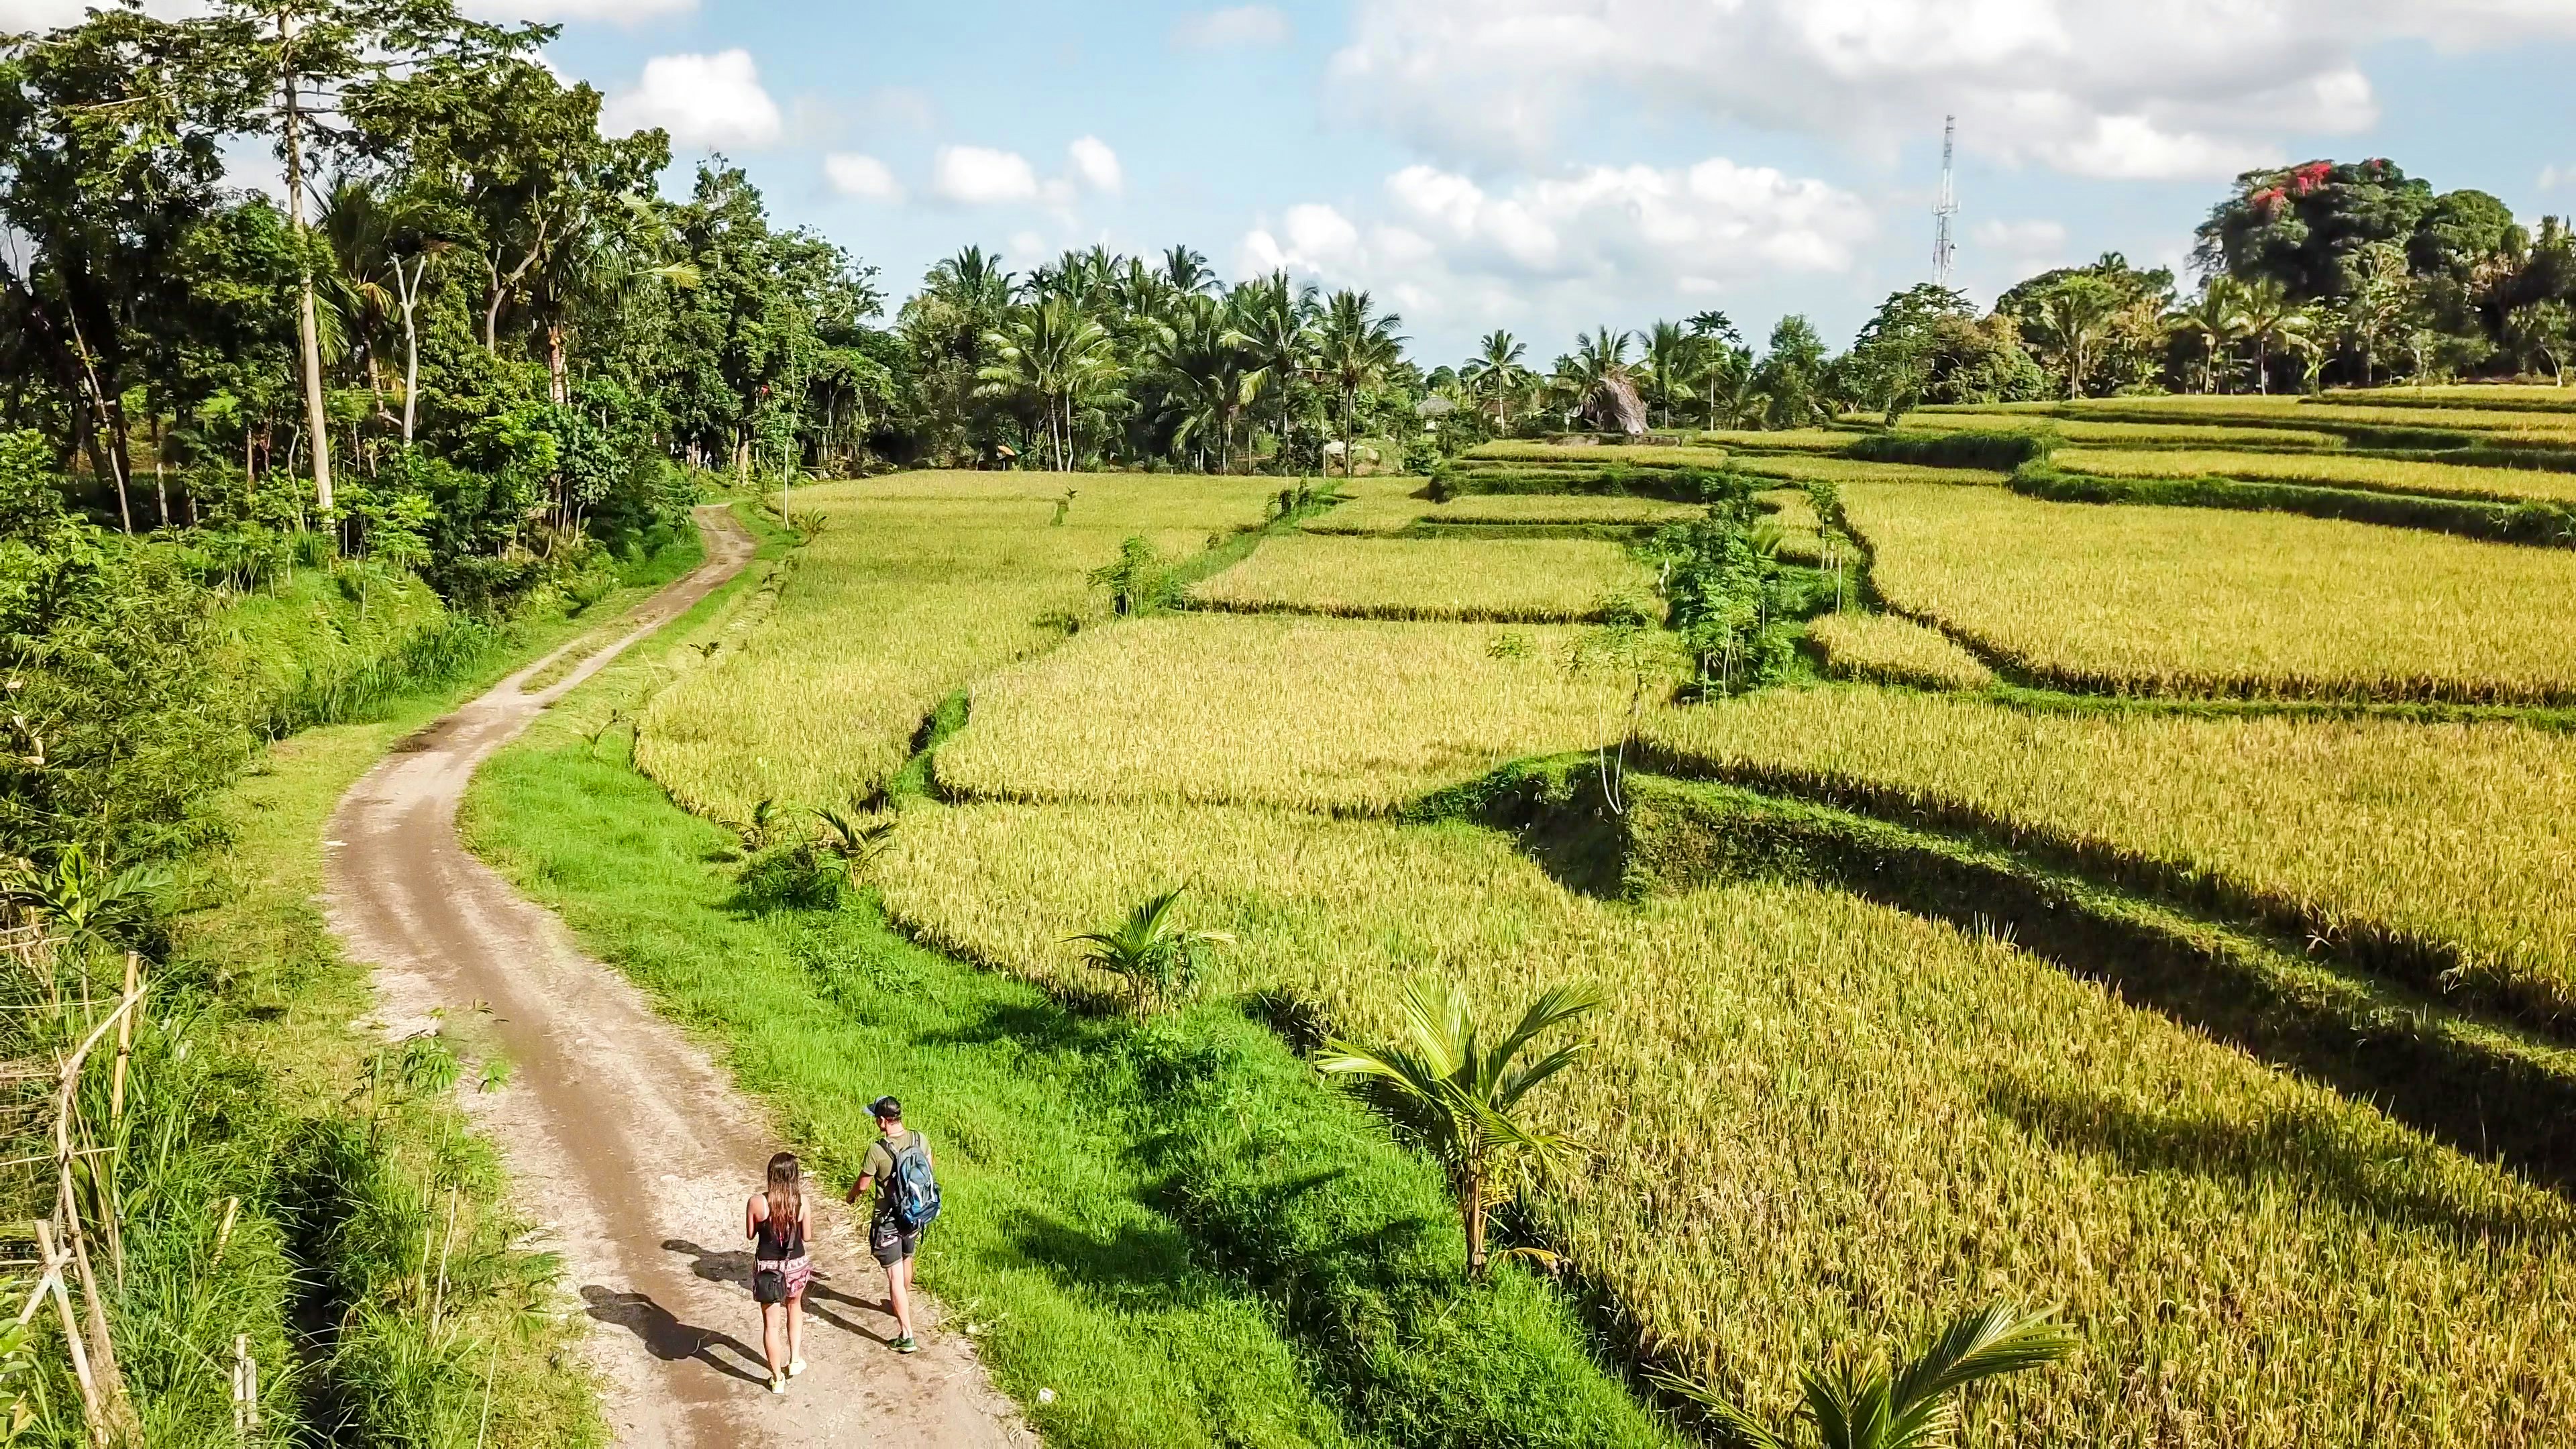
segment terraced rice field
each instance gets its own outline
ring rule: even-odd
[[[1026,800],[1256,802],[1343,813],[1388,813],[1431,789],[1478,776],[1514,758],[1586,748],[1617,736],[1630,701],[1630,684],[1605,670],[1575,668],[1573,629],[1191,615],[1084,633],[1064,648],[991,677],[974,687],[969,726],[939,751],[936,769],[943,788],[978,797]]]
[[[1613,1005],[1587,1031],[1595,1053],[1552,1093],[1551,1117],[1592,1147],[1592,1162],[1536,1199],[1543,1230],[1611,1293],[1649,1348],[1786,1415],[1799,1367],[2002,1294],[2064,1304],[2084,1343],[2075,1361],[1979,1400],[1972,1432],[1979,1444],[2548,1445],[2576,1413],[2576,1360],[2555,1328],[2576,1305],[2568,1203],[2424,1142],[2364,1107],[2270,1070],[2008,948],[1810,887],[1747,884],[1632,906],[1569,893],[1498,835],[1239,808],[987,805],[937,811],[907,823],[884,873],[888,907],[927,939],[1040,980],[1091,983],[1063,941],[1153,892],[1190,882],[1193,925],[1232,932],[1210,989],[1280,992],[1326,1005],[1336,1023],[1370,1038],[1390,1031],[1397,984],[1423,970],[1461,978],[1489,1009],[1566,979],[1596,982]]]
[[[2563,551],[2484,543],[2368,525],[2224,510],[2067,504],[2029,500],[1999,489],[1934,489],[1857,484],[1842,491],[1847,515],[1874,552],[1872,579],[1893,608],[1928,620],[2037,676],[2068,687],[2136,694],[2530,703],[2576,698],[2576,642],[2563,627],[2576,592],[2576,560]]]
[[[2274,481],[2518,502],[2576,503],[2576,473],[2537,469],[2475,467],[2359,456],[2347,453],[2308,454],[2067,448],[2057,450],[2050,461],[2066,471],[2120,478],[2218,477],[2254,481]]]
[[[1478,445],[1461,456],[1468,462],[1562,463],[1589,467],[1625,466],[1663,468],[1682,467],[1723,468],[1727,455],[1725,448],[1709,446],[1660,446],[1617,444],[1568,444],[1505,440]]]
[[[1850,687],[1774,691],[1745,701],[1668,710],[1649,719],[1645,734],[1656,751],[1735,778],[1778,778],[1804,791],[1880,800],[1901,816],[1963,817],[2011,835],[2134,864],[2187,895],[2207,891],[2375,960],[2436,990],[2465,987],[2576,1023],[2576,736],[2508,723],[2422,724],[2403,721],[2036,712],[1903,690]]]
[[[1985,412],[1912,412],[1903,421],[1908,430],[1953,431],[1980,430],[2049,432],[2069,443],[2116,447],[2272,448],[2328,450],[2343,447],[2343,439],[2330,433],[2295,428],[2296,417],[2285,416],[2283,426],[2239,426],[2133,421],[2104,421],[2059,417],[2032,411],[1997,411]]]
[[[1826,673],[1833,678],[1903,684],[1938,690],[1981,690],[1993,684],[1997,678],[1988,666],[1938,630],[1895,615],[1855,612],[1821,614],[1810,623],[1806,637],[1822,656]]]
[[[1276,539],[1242,562],[1198,584],[1190,598],[1201,607],[1238,612],[1290,612],[1349,618],[1522,622],[1576,622],[1596,617],[1606,596],[1621,595],[1650,604],[1652,577],[1615,544],[1585,539],[1434,540],[1307,536]]]
[[[746,821],[764,798],[789,806],[835,805],[877,789],[909,757],[911,736],[938,702],[984,673],[1059,642],[1077,617],[1105,614],[1105,602],[1084,576],[1117,556],[1123,539],[1142,534],[1171,556],[1196,552],[1215,534],[1259,523],[1271,492],[1262,479],[1196,480],[1184,487],[1146,476],[924,473],[799,489],[795,507],[823,515],[828,527],[798,558],[767,618],[657,695],[638,726],[637,763],[691,810],[729,821]],[[1053,525],[1056,503],[1068,486],[1074,491],[1064,526]]]

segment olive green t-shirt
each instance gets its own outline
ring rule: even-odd
[[[889,1210],[893,1205],[896,1186],[895,1157],[902,1148],[918,1142],[926,1154],[928,1147],[926,1137],[916,1130],[894,1138],[882,1137],[870,1146],[863,1161],[862,1176],[874,1179],[876,1206],[879,1211]]]

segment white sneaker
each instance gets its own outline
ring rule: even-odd
[[[791,1361],[786,1369],[786,1375],[790,1378],[802,1375],[807,1370],[807,1364],[805,1360],[798,1358]]]
[[[787,1392],[787,1380],[785,1374],[773,1373],[769,1381],[769,1389],[772,1394],[783,1395]]]

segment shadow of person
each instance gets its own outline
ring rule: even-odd
[[[892,1318],[892,1304],[852,1296],[831,1285],[826,1271],[818,1267],[804,1294],[806,1313],[836,1328],[879,1343],[891,1343],[892,1334],[870,1329],[846,1315],[833,1312],[822,1305],[828,1303]],[[738,1286],[748,1292],[755,1263],[749,1250],[721,1251],[707,1248],[685,1239],[671,1238],[660,1244],[667,1251],[691,1257],[691,1272],[702,1281]]]
[[[726,1332],[683,1323],[643,1292],[620,1292],[601,1285],[586,1285],[579,1290],[587,1306],[585,1313],[595,1321],[634,1332],[656,1359],[669,1362],[695,1358],[722,1373],[755,1385],[767,1385],[767,1366],[762,1354]],[[737,1367],[712,1351],[719,1346],[729,1349],[758,1371]]]

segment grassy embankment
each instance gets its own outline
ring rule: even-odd
[[[863,1105],[881,1090],[905,1096],[943,1141],[949,1206],[922,1271],[1048,1440],[1065,1444],[1651,1445],[1666,1436],[1588,1357],[1563,1305],[1517,1268],[1472,1291],[1456,1283],[1464,1244],[1434,1170],[1393,1145],[1376,1122],[1322,1083],[1231,1001],[1212,1000],[1143,1027],[1104,1017],[1020,980],[917,947],[888,928],[868,898],[807,910],[745,895],[737,836],[682,810],[625,760],[624,734],[586,735],[622,711],[654,721],[646,695],[712,688],[728,676],[698,647],[732,638],[719,597],[639,657],[608,669],[487,768],[468,804],[471,840],[674,1014],[714,1039],[743,1085],[770,1104],[787,1136],[827,1172],[848,1175],[871,1134]],[[847,626],[851,583],[822,581],[825,562],[809,552],[761,628],[723,651],[764,658],[820,626]],[[850,647],[902,652],[933,677],[907,683],[917,698],[1020,652],[1010,638],[924,649],[883,618],[850,630]],[[875,535],[878,549],[920,548],[958,563],[968,541]],[[1010,599],[1056,604],[1081,598],[1041,578]],[[871,507],[856,489],[833,504],[834,532]],[[984,531],[985,511],[970,505],[947,520],[963,531]],[[1016,558],[1025,541],[986,533],[987,546]],[[873,679],[903,668],[893,659],[861,667]],[[1123,522],[1091,541],[1110,551]]]

